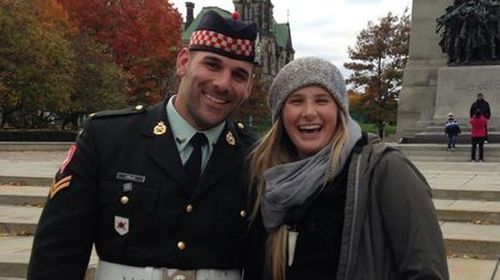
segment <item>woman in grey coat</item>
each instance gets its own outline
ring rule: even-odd
[[[317,280],[328,279],[449,279],[444,243],[431,198],[430,189],[425,179],[412,163],[398,150],[377,142],[362,134],[359,126],[349,115],[348,100],[343,77],[334,65],[323,59],[310,57],[296,59],[284,67],[274,80],[270,90],[269,103],[274,119],[272,128],[260,141],[251,154],[250,173],[256,199],[253,214],[255,235],[254,247],[263,249],[252,258],[245,279],[265,279],[282,280],[311,279]]]

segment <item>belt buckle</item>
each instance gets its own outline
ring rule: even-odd
[[[196,280],[196,270],[176,270],[175,272],[170,275],[167,274],[167,276],[166,280]]]

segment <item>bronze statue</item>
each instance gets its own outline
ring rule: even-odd
[[[437,24],[436,29],[436,33],[440,33],[441,39],[439,43],[442,51],[448,55],[448,64],[452,65],[500,63],[497,46],[500,39],[499,23],[500,13],[500,1],[496,0],[455,0],[453,4],[447,7],[445,14],[436,19]]]

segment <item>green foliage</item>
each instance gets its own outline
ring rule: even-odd
[[[126,106],[127,83],[130,78],[114,60],[113,56],[109,53],[107,45],[100,44],[71,25],[63,8],[54,0],[34,0],[28,1],[0,0],[0,56],[0,111],[2,122],[0,126],[2,128],[7,120],[11,126],[21,128],[41,128],[53,126],[59,118],[76,124],[76,120],[83,115],[96,111]]]
[[[81,114],[104,110],[121,108],[125,106],[127,77],[123,71],[117,64],[113,62],[111,55],[105,54],[104,50],[106,47],[95,42],[90,38],[81,35],[74,40],[78,63],[77,72],[78,73],[74,93],[71,97],[72,103],[69,112],[77,112]]]
[[[264,122],[254,125],[252,128],[259,138],[263,136],[270,129],[272,125],[270,121],[268,122]]]
[[[112,57],[103,51],[105,47],[84,36],[79,36],[74,38],[74,49],[76,50],[77,72],[73,93],[71,95],[71,106],[64,108],[57,112],[59,117],[63,120],[61,128],[65,129],[67,124],[71,123],[74,129],[78,124],[78,119],[88,113],[105,110],[123,108],[126,104],[126,88],[127,80],[125,75],[121,68],[113,62]]]
[[[359,123],[362,129],[362,131],[371,133],[376,134],[378,134],[378,128],[376,124],[370,123]],[[392,135],[396,133],[396,128],[398,128],[394,125],[386,125],[385,128],[385,135],[383,136],[387,136]]]
[[[28,1],[2,0],[0,4],[0,47],[0,108],[3,122],[7,117],[13,126],[34,128],[48,126],[52,119],[51,112],[68,106],[74,80],[75,69],[74,56],[70,43],[67,39],[65,31],[57,25],[44,25],[38,11],[28,4]]]

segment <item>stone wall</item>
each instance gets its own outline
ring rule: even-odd
[[[405,69],[403,81],[403,87],[399,98],[398,117],[398,125],[397,130],[399,135],[404,136],[414,134],[415,131],[423,129],[433,123],[434,115],[434,108],[436,97],[438,75],[438,69],[446,66],[447,56],[442,53],[438,44],[440,39],[439,34],[435,33],[436,23],[436,19],[444,13],[446,7],[454,2],[451,0],[414,0],[412,10],[412,23],[411,27],[409,60]]]
[[[438,70],[438,82],[433,121],[439,123],[445,123],[448,112],[452,112],[456,119],[463,124],[467,124],[468,122],[471,103],[477,98],[477,93],[481,92],[492,108],[492,117],[489,124],[491,128],[496,127],[500,122],[499,120],[500,114],[495,114],[494,110],[499,108],[496,104],[500,104],[500,65],[484,65],[482,66],[443,67]]]

